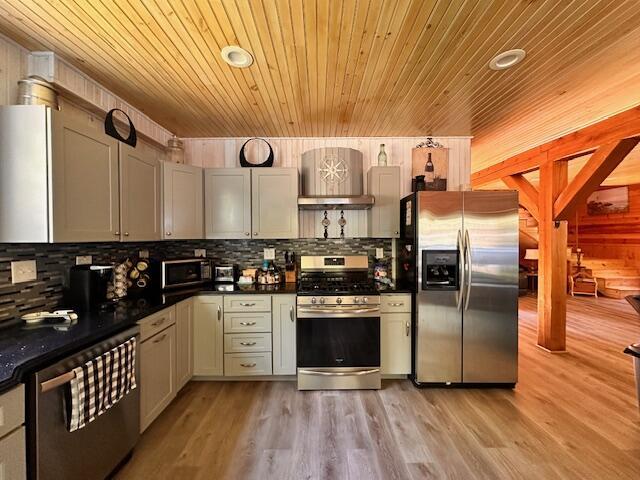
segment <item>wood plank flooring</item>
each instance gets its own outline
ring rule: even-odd
[[[622,351],[627,344],[640,339],[640,319],[626,302],[602,298],[568,298],[568,354],[549,354],[535,346],[536,328],[535,298],[525,297],[520,299],[520,380],[515,390],[415,389],[407,380],[385,381],[382,391],[320,392],[297,392],[293,382],[191,382],[153,425],[145,432],[131,460],[116,478],[123,479],[425,479],[436,478],[637,479],[640,468],[640,414],[636,401],[632,362]]]

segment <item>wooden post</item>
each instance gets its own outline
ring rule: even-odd
[[[566,350],[566,313],[567,271],[567,221],[554,221],[554,203],[568,183],[568,161],[556,161],[548,160],[541,165],[540,172],[539,203],[539,251],[538,314],[538,345],[549,351],[557,352]]]

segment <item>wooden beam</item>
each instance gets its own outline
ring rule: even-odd
[[[511,176],[503,177],[502,180],[510,189],[517,190],[519,194],[519,203],[538,221],[540,220],[538,204],[539,200],[538,190],[522,175],[513,175]]]
[[[544,144],[528,150],[503,161],[472,174],[472,186],[475,188],[507,176],[524,173],[538,169],[546,159],[553,161],[564,160],[591,153],[600,146],[625,138],[634,137],[640,135],[640,105],[596,123],[560,137]]]
[[[565,189],[568,182],[568,161],[544,162],[540,172],[539,208],[540,212],[539,228],[538,295],[538,345],[547,350],[556,352],[566,350],[566,302],[567,280],[567,221],[555,222],[553,210],[555,201],[561,192]]]
[[[593,154],[577,175],[558,197],[555,202],[554,209],[554,219],[559,220],[567,220],[574,213],[577,206],[585,202],[590,194],[595,191],[640,141],[640,136],[611,142],[600,147]]]

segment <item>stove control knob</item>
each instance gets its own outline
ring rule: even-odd
[[[368,303],[368,299],[367,297],[363,297],[362,299],[362,303],[366,303],[364,304]]]
[[[355,304],[359,304],[360,302],[360,298],[358,297],[354,297],[354,302]]]
[[[322,297],[320,299],[320,304],[324,304],[325,303],[325,299],[326,298]]]
[[[317,303],[317,299],[314,297],[312,297],[311,302],[312,304],[316,304]]]
[[[337,305],[338,304],[342,304],[342,298],[338,297],[336,300]]]

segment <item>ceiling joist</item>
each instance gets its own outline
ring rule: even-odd
[[[623,139],[606,144],[596,150],[577,175],[562,192],[554,202],[554,220],[566,220],[574,213],[577,206],[585,202],[591,193],[596,190],[607,177],[631,151],[640,141],[640,136]]]
[[[539,222],[540,218],[538,205],[539,199],[539,194],[537,189],[521,174],[504,177],[501,180],[511,189],[519,191],[519,204],[523,207]]]

